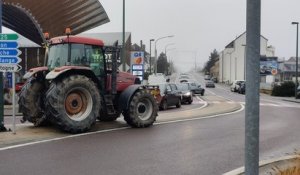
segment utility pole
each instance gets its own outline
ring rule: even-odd
[[[260,41],[261,19],[261,0],[247,0],[246,38],[246,84],[245,123],[245,175],[259,175],[259,112],[259,102],[260,100],[259,95],[260,73]]]
[[[296,76],[295,74],[296,79],[294,80],[296,80],[295,85],[295,98],[297,98],[297,89],[299,84],[298,83],[298,30],[299,22],[292,22],[293,26],[295,23],[297,27],[296,31],[297,29],[296,38]]]
[[[122,42],[122,60],[121,62],[123,66],[122,67],[123,71],[126,71],[126,54],[125,49],[126,51],[125,40],[125,0],[123,0],[123,31],[122,29],[123,33],[122,31],[123,34],[122,39],[123,37]]]

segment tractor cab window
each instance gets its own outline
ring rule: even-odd
[[[71,65],[78,66],[89,66],[89,65],[86,58],[84,51],[84,45],[82,44],[71,44]]]
[[[95,74],[96,76],[103,75],[104,75],[104,71],[105,65],[104,60],[104,56],[100,47],[98,46],[86,45],[85,48],[86,53],[86,57],[89,63],[89,66]]]
[[[48,65],[49,69],[55,69],[53,68],[58,67],[66,65],[68,61],[68,45],[66,44],[59,44],[57,45],[52,45],[49,50],[48,59]]]

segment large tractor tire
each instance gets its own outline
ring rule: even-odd
[[[86,77],[81,75],[72,75],[68,77],[61,80],[57,80],[52,82],[49,89],[46,94],[46,101],[45,99],[47,117],[56,125],[62,130],[67,132],[74,133],[79,133],[86,132],[96,121],[96,119],[99,114],[101,103],[101,98],[98,91],[97,87],[93,81]]]
[[[130,126],[138,128],[142,128],[151,126],[155,121],[157,116],[158,107],[155,100],[153,96],[145,91],[141,90],[140,90],[135,93],[130,102],[129,107],[130,108],[125,111],[123,111],[123,115],[125,120]]]
[[[19,111],[22,112],[23,116],[22,122],[28,121],[32,123],[36,126],[40,126],[49,123],[46,119],[44,104],[45,89],[45,85],[42,79],[40,81],[35,78],[31,78],[29,79],[28,79],[24,86],[22,88],[19,94],[19,102],[18,100],[19,107]]]

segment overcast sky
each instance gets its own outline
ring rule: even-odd
[[[147,52],[149,49],[149,40],[169,35],[175,35],[175,37],[161,40],[157,42],[157,48],[159,53],[164,51],[166,45],[170,43],[175,43],[175,45],[169,46],[169,49],[176,48],[176,50],[171,50],[167,52],[169,57],[173,59],[178,67],[182,70],[186,70],[194,67],[195,55],[196,52],[197,65],[203,66],[203,63],[208,60],[210,53],[215,49],[222,51],[225,46],[246,30],[246,0],[148,0],[126,0],[126,31],[131,32],[132,36],[132,43],[140,43],[141,39],[146,45]],[[291,25],[292,21],[300,21],[300,0],[262,0],[262,9],[261,34],[268,39],[268,45],[272,45],[276,48],[275,52],[276,56],[288,58],[295,55],[296,33],[296,26]],[[92,30],[91,32],[122,32],[122,4],[123,0],[100,0],[110,18],[111,22]],[[154,48],[154,42],[152,42],[152,48]]]
[[[198,66],[203,67],[213,49],[217,49],[218,52],[222,51],[226,45],[232,41],[246,30],[246,0],[126,0],[126,31],[132,33],[132,43],[139,44],[141,39],[146,45],[146,49],[149,53],[149,40],[171,35],[176,37],[159,40],[157,43],[158,54],[165,50],[165,46],[171,43],[176,43],[168,47],[169,51],[167,52],[168,58],[173,60],[178,68],[182,71],[188,70],[195,67],[195,59]],[[290,24],[293,21],[300,21],[300,0],[262,0],[262,9],[261,34],[268,39],[268,45],[274,46],[276,56],[287,59],[292,56],[295,56],[296,44],[296,26]],[[87,32],[122,32],[122,5],[123,0],[99,0],[104,7],[110,19],[110,22]],[[154,55],[154,42],[152,42],[152,55]]]

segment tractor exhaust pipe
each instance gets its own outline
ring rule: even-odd
[[[117,93],[117,86],[116,88],[117,82],[117,59],[119,55],[118,42],[117,40],[113,45],[114,49],[113,53],[112,54],[112,76],[111,91],[112,95],[116,95]]]

